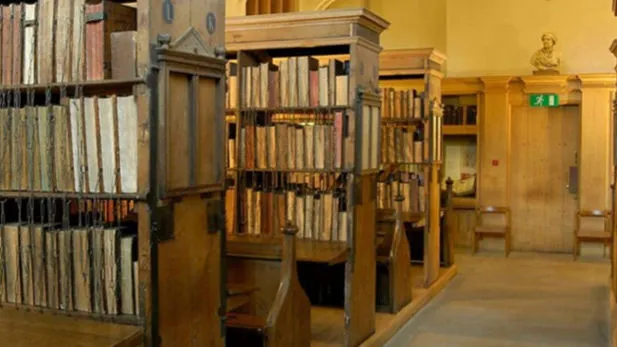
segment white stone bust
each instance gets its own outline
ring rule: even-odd
[[[557,72],[561,64],[561,60],[560,55],[553,49],[557,42],[557,39],[555,35],[551,33],[544,33],[541,37],[543,47],[534,53],[531,59],[531,64],[535,67],[537,71],[542,72],[551,72],[549,71]]]

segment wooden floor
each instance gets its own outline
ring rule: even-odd
[[[376,322],[376,331],[374,335],[362,344],[362,347],[375,346],[383,346],[396,332],[403,324],[429,302],[451,279],[456,273],[456,266],[448,269],[441,269],[439,280],[428,289],[422,287],[423,281],[423,270],[421,266],[413,266],[411,269],[414,286],[412,303],[408,305],[400,312],[396,315],[381,313],[377,313]],[[343,342],[344,317],[342,309],[327,308],[321,307],[313,307],[311,312],[312,332],[313,339],[310,347],[328,347],[341,346]]]
[[[0,309],[0,346],[23,347],[79,346],[84,347],[132,347],[141,345],[143,335],[141,328],[131,326],[96,322],[92,320],[69,317],[15,309],[6,307]]]
[[[457,255],[458,274],[448,287],[419,314],[412,319],[385,347],[424,347],[428,346],[485,347],[609,347],[609,291],[608,287],[609,265],[607,258],[586,258],[573,262],[571,255],[542,255],[530,253],[514,253],[506,260],[501,253],[493,255],[484,253],[475,256]]]

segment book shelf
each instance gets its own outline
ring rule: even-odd
[[[163,1],[121,1],[49,0],[30,3],[14,3],[0,6],[0,76],[0,322],[11,321],[11,328],[0,329],[0,339],[4,342],[63,345],[122,346],[195,345],[224,346],[219,307],[224,305],[220,252],[224,233],[224,159],[218,150],[224,146],[224,0],[189,1],[163,6]],[[188,15],[193,11],[204,13],[203,18]]]
[[[342,309],[329,310],[313,307],[311,314],[313,340],[327,339],[331,342],[347,346],[357,346],[375,331],[375,193],[379,162],[380,101],[378,91],[379,35],[388,26],[387,22],[365,9],[266,15],[228,18],[226,45],[231,62],[228,66],[228,158],[227,247],[229,276],[256,268],[255,263],[248,265],[246,259],[255,256],[253,249],[280,237],[280,228],[287,219],[299,228],[296,243],[298,264],[320,264],[327,267],[341,265],[343,270],[334,281],[344,283],[340,291]],[[252,284],[262,288],[257,297],[268,303],[268,279],[263,270],[259,279]],[[301,282],[315,304],[305,278],[306,272],[299,268]],[[330,336],[319,336],[329,330]]]
[[[423,246],[424,286],[428,287],[439,277],[440,255],[443,250],[443,262],[449,264],[451,251],[446,247],[442,250],[440,244],[449,245],[443,239],[440,222],[441,211],[440,202],[440,185],[439,180],[442,163],[443,143],[443,110],[441,104],[441,81],[443,77],[442,71],[446,58],[443,54],[433,49],[404,49],[384,51],[380,56],[380,84],[384,91],[384,103],[388,103],[382,121],[382,172],[383,178],[381,204],[386,207],[395,204],[392,200],[399,196],[404,199],[400,208],[403,222],[409,224],[413,223],[422,229],[412,227],[408,230],[423,230]],[[411,232],[408,236],[412,247],[412,259],[414,253],[415,233]]]

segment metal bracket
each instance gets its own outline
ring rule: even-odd
[[[225,223],[224,208],[222,200],[218,199],[206,199],[207,217],[207,223],[208,233],[216,233],[225,229]]]
[[[169,203],[161,206],[157,206],[153,212],[152,227],[151,225],[152,232],[158,242],[162,242],[169,241],[174,239],[174,218],[173,203]]]

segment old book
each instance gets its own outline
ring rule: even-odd
[[[256,126],[255,129],[256,139],[255,137],[256,154],[257,169],[266,169],[268,166],[267,149],[268,151],[267,144],[266,127],[262,126]]]
[[[13,23],[11,9],[10,5],[2,5],[0,8],[2,19],[2,33],[1,37],[2,43],[1,59],[2,81],[2,85],[12,85],[12,65],[13,61],[12,57],[13,43],[12,37],[13,27]]]
[[[26,145],[27,130],[25,114],[22,110],[23,109],[12,108],[8,109],[8,114],[11,119],[11,176],[12,182],[10,187],[14,190],[18,190],[25,189],[27,185],[27,164],[26,160],[27,152],[27,143]]]
[[[73,230],[60,230],[58,233],[58,262],[59,284],[59,308],[62,310],[73,310],[74,306],[73,299],[73,295],[75,291],[73,286],[74,282],[78,280],[81,281],[88,277],[81,276],[79,271],[74,272],[73,265],[74,256],[78,254],[74,250],[73,234],[74,234]],[[74,277],[76,273],[80,276]]]
[[[306,238],[307,236],[305,232],[306,228],[305,221],[305,197],[300,194],[295,194],[295,222],[298,228],[298,232],[297,236],[301,238]]]
[[[326,193],[322,195],[323,207],[323,223],[321,235],[321,240],[330,241],[332,237],[333,219],[333,205],[334,201],[332,193]]]
[[[228,145],[228,152],[227,159],[228,157],[228,162],[227,164],[229,168],[235,168],[237,167],[236,160],[236,140],[232,138],[227,140]]]
[[[236,201],[236,187],[229,187],[226,189],[225,200],[225,206],[226,206],[225,210],[226,230],[227,234],[231,234],[235,231],[236,221],[236,210],[237,206]]]
[[[55,179],[56,188],[58,191],[71,192],[76,190],[73,181],[74,175],[73,171],[72,154],[71,132],[70,116],[66,107],[54,105],[51,108],[54,118],[54,157]]]
[[[26,305],[34,305],[34,284],[33,261],[33,256],[32,252],[33,246],[32,233],[31,226],[27,225],[21,225],[19,228],[19,248],[20,258],[22,289],[22,302]]]
[[[259,65],[259,75],[260,107],[275,107],[273,102],[275,98],[276,91],[274,86],[279,83],[274,79],[277,77],[275,73],[279,68],[271,62],[264,62]]]
[[[23,66],[22,76],[23,84],[35,84],[37,81],[36,75],[37,71],[36,64],[37,66],[37,58],[36,49],[37,45],[36,38],[37,26],[36,22],[37,14],[37,3],[31,4],[23,4],[24,21],[23,22],[23,59],[22,68]]]
[[[272,235],[274,226],[274,210],[273,206],[274,200],[272,191],[267,189],[262,192],[261,197],[260,211],[261,213],[261,228],[262,226],[261,234],[268,235]]]
[[[239,86],[238,81],[238,67],[236,63],[232,62],[228,62],[227,68],[226,70],[228,75],[227,76],[228,79],[227,84],[227,108],[234,109],[238,107],[238,95],[239,89],[238,91]]]
[[[286,217],[286,196],[285,191],[281,190],[276,190],[274,195],[275,203],[274,201],[275,210],[275,214],[276,218],[275,219],[274,232],[277,236],[282,234],[282,229],[285,225],[287,220]]]
[[[73,183],[76,192],[86,192],[86,187],[87,177],[85,172],[86,164],[86,151],[84,137],[84,128],[83,99],[69,99],[69,115],[71,127],[71,150],[74,169],[73,174]]]
[[[28,178],[28,182],[27,189],[34,191],[40,191],[42,186],[41,167],[41,157],[40,150],[41,152],[37,114],[37,109],[28,105],[25,109],[26,117],[26,158]]]
[[[52,184],[54,175],[52,169],[53,153],[51,145],[52,134],[50,124],[51,115],[48,112],[48,107],[35,107],[36,112],[38,131],[38,153],[40,157],[40,185],[42,191],[51,191],[53,186]]]
[[[103,179],[103,191],[107,193],[117,193],[117,178],[116,176],[117,168],[116,156],[118,149],[116,141],[117,118],[115,105],[116,103],[115,97],[98,98],[99,117],[100,125],[101,155],[101,159]],[[136,165],[137,163],[132,164]]]
[[[47,230],[44,235],[45,237],[45,253],[44,258],[47,295],[47,307],[54,309],[60,309],[60,298],[59,283],[60,279],[59,275],[58,246],[58,237],[59,233],[57,231]]]
[[[13,169],[11,145],[13,141],[12,128],[12,120],[9,115],[9,109],[4,108],[0,110],[0,190],[10,190],[12,187],[11,174]]]
[[[414,94],[413,103],[413,117],[414,119],[418,119],[423,117],[422,112],[422,99],[418,94]]]
[[[73,26],[73,0],[57,0],[57,13],[56,11],[57,20],[55,28],[55,40],[56,40],[54,49],[55,53],[55,82],[66,82],[71,81],[72,57],[71,49],[73,32],[72,24]]]
[[[6,298],[7,302],[17,304],[22,303],[22,289],[20,257],[21,253],[19,248],[20,228],[19,224],[5,224],[2,229],[3,235],[4,263],[5,261],[6,289]]]
[[[245,153],[246,157],[245,160],[245,164],[247,169],[252,169],[256,168],[256,158],[257,152],[256,154],[257,149],[256,138],[256,126],[252,125],[248,125],[244,128],[246,129],[245,148]]]
[[[325,141],[325,125],[318,124],[313,127],[314,131],[314,169],[325,169],[326,144]]]
[[[54,44],[59,41],[54,40],[54,26],[56,19],[57,0],[48,0],[46,1],[38,2],[37,33],[37,82],[41,84],[50,83],[54,82],[55,73]]]
[[[336,77],[336,106],[347,106],[349,103],[349,75],[340,75]]]
[[[132,235],[128,236],[123,236],[120,241],[120,260],[119,264],[120,270],[120,314],[132,315],[135,314],[135,308],[134,287],[133,283],[134,279],[133,272],[133,246],[135,242],[135,236]]]
[[[332,226],[332,230],[330,240],[334,241],[338,240],[339,236],[339,217],[338,219],[339,213],[339,201],[338,192],[335,192],[333,195],[332,209],[331,212]]]
[[[302,107],[313,107],[318,106],[318,90],[311,91],[312,87],[317,90],[318,76],[318,68],[319,70],[318,60],[312,57],[306,56],[301,56],[299,57],[295,57],[297,66],[297,86],[298,102],[297,106]]]
[[[246,216],[247,228],[246,233],[250,235],[255,234],[255,212],[254,214],[255,208],[255,193],[253,188],[246,188],[245,192],[246,198]]]
[[[271,169],[277,168],[276,155],[277,148],[276,129],[275,125],[270,125],[265,127],[266,131],[267,144],[266,148],[267,160],[267,167]]]
[[[48,293],[46,273],[46,253],[45,242],[50,229],[54,225],[48,224],[36,224],[31,226],[31,245],[32,267],[34,301],[34,305],[42,307],[48,307]]]
[[[96,98],[90,97],[86,97],[84,100],[84,135],[86,152],[87,192],[102,192],[101,185],[99,153],[100,139],[97,125],[99,122],[98,117],[99,113]]]
[[[119,31],[131,31],[136,30],[136,9],[132,7],[127,6],[107,0],[104,0],[99,3],[93,4],[86,4],[85,10],[86,68],[86,76],[88,80],[110,79],[112,75],[111,66],[112,66],[111,55],[111,33]]]
[[[139,282],[139,262],[134,260],[133,265],[133,277],[134,293],[135,311],[135,315],[139,316],[141,312],[140,307],[140,292],[139,287],[140,289]]]
[[[73,243],[72,251],[74,287],[73,298],[74,296],[74,307],[76,311],[89,312],[93,312],[92,300],[93,302],[92,294],[90,289],[93,284],[92,273],[93,266],[92,259],[90,255],[92,251],[90,240],[90,230],[86,229],[74,229],[72,233]]]
[[[285,145],[287,147],[288,151],[286,158],[287,162],[287,168],[292,169],[296,169],[296,146],[294,146],[295,141],[295,136],[296,134],[294,125],[286,125],[287,135]]]
[[[295,196],[295,192],[290,190],[289,190],[285,192],[286,196],[286,203],[285,201],[286,209],[286,217],[287,221],[292,221],[292,222],[296,220],[296,217],[295,219],[297,209]]]
[[[339,220],[338,227],[338,241],[345,242],[347,241],[348,237],[348,213],[345,211],[340,211],[338,215]]]
[[[305,142],[304,133],[304,127],[300,126],[296,126],[298,127],[294,127],[295,131],[294,141],[295,151],[295,167],[298,169],[305,169],[306,165],[305,164],[305,155],[304,146]]]
[[[413,133],[406,130],[403,133],[403,161],[406,163],[412,163],[413,161]]]
[[[70,41],[71,51],[70,49],[71,57],[71,81],[81,81],[85,80],[85,69],[86,63],[85,54],[86,40],[84,34],[85,17],[84,8],[86,0],[73,0],[73,7],[72,14],[73,18],[72,27],[72,40]]]
[[[259,189],[255,189],[253,192],[253,199],[254,197],[253,206],[253,215],[254,225],[253,234],[257,235],[261,235],[263,230],[262,219],[262,210],[261,212],[262,205],[262,201],[263,191]]]
[[[315,126],[311,125],[305,125],[304,128],[304,136],[305,144],[304,149],[305,159],[304,161],[307,169],[314,169],[315,167],[316,144],[315,139],[316,139],[315,130]]]
[[[314,194],[307,193],[304,197],[305,198],[304,203],[305,214],[304,217],[304,232],[305,238],[310,239],[314,239],[316,240],[319,236],[315,234],[314,223]]]
[[[119,160],[120,178],[120,191],[123,193],[133,193],[138,191],[137,173],[138,165],[138,123],[137,108],[135,96],[119,96],[117,99],[117,123]]]
[[[287,125],[278,123],[275,125],[276,131],[275,129],[278,144],[277,149],[277,167],[284,170],[289,168],[288,166],[288,162],[287,158],[289,154],[289,150],[288,145],[289,143],[288,138],[288,134]]]
[[[241,99],[241,104],[243,108],[251,107],[251,102],[252,98],[251,91],[251,66],[242,66],[241,71],[241,77],[240,81],[241,87],[241,91],[240,95]]]
[[[12,23],[12,35],[11,79],[11,83],[17,85],[22,83],[22,65],[23,59],[22,55],[23,49],[23,24],[22,17],[24,4],[16,3],[10,5],[11,9]]]
[[[299,96],[298,94],[299,90],[298,61],[298,57],[288,57],[288,84],[289,88],[288,93],[289,103],[289,107],[299,107]]]
[[[328,93],[329,105],[331,106],[340,105],[336,101],[345,96],[339,96],[337,86],[337,76],[346,75],[345,64],[338,60],[334,59],[330,59],[328,66]]]
[[[315,194],[313,201],[313,232],[312,230],[313,239],[318,240],[325,240],[324,235],[324,212],[323,194]]]
[[[414,152],[413,155],[413,162],[416,163],[422,163],[424,158],[423,153],[424,155],[424,150],[423,141],[421,140],[414,140],[413,144],[413,148]]]
[[[245,168],[246,158],[246,128],[240,128],[239,131],[238,143],[236,147],[237,149],[237,166],[241,168]]]
[[[344,116],[342,112],[336,112],[334,115],[334,136],[333,143],[334,169],[342,169],[343,149],[343,126]]]
[[[137,43],[136,39],[137,35],[137,31],[119,31],[111,33],[110,43],[111,45],[111,78],[118,80],[132,79],[137,77]]]
[[[281,107],[290,107],[290,99],[289,92],[290,94],[289,75],[289,60],[284,58],[279,64],[279,81],[280,99],[280,103]]]
[[[318,106],[325,107],[329,106],[329,101],[328,96],[329,92],[328,85],[328,66],[327,65],[323,66],[320,66],[318,72]]]
[[[323,125],[324,139],[324,143],[325,169],[329,170],[333,170],[335,168],[334,163],[334,126],[329,124]]]
[[[92,311],[96,313],[105,313],[104,299],[105,295],[104,278],[105,271],[104,258],[104,243],[103,239],[104,229],[100,228],[92,228],[90,231],[90,247],[91,261],[92,301]]]
[[[250,93],[251,102],[250,100],[250,106],[254,108],[259,107],[263,107],[261,103],[261,71],[259,66],[251,66]]]
[[[119,284],[118,273],[119,267],[118,263],[119,257],[118,243],[119,229],[113,228],[107,228],[103,230],[103,244],[104,250],[103,254],[104,262],[104,272],[103,276],[104,282],[104,309],[105,313],[115,315],[119,313],[118,302],[118,296]]]

